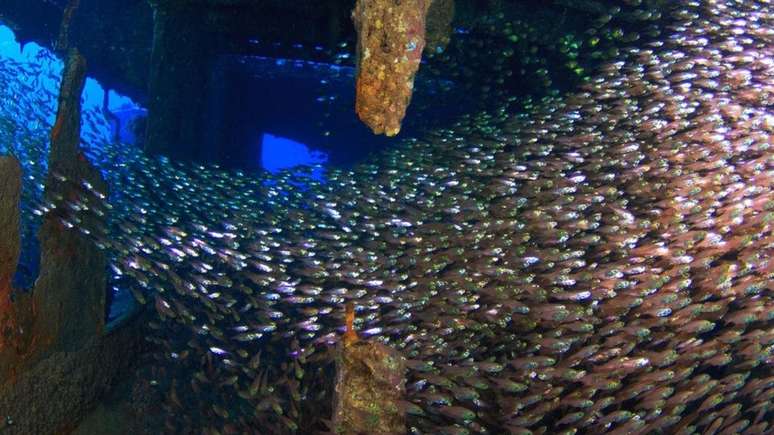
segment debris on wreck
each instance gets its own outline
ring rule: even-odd
[[[358,39],[357,48],[356,111],[360,119],[376,134],[397,135],[401,128],[401,124],[412,96],[414,79],[420,65],[423,50],[425,46],[426,20],[431,0],[358,0],[352,14]]]
[[[395,350],[375,340],[359,340],[353,326],[354,308],[350,302],[347,306],[346,324],[347,330],[337,349],[335,358],[336,376],[333,401],[333,432],[345,434],[401,434],[405,432],[406,423],[405,412],[401,404],[405,394],[405,378],[406,368],[405,359]]]

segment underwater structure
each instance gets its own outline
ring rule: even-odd
[[[771,433],[774,413],[774,6],[767,0],[594,1],[398,2],[360,0],[339,8],[317,1],[304,18],[333,16],[331,27],[309,24],[295,42],[233,42],[246,31],[235,17],[260,7],[246,1],[134,4],[138,11],[159,9],[149,23],[146,135],[142,145],[117,142],[109,105],[86,106],[82,97],[88,73],[88,37],[82,51],[79,36],[100,11],[82,0],[76,10],[50,1],[63,30],[50,40],[64,64],[57,70],[41,66],[46,52],[26,61],[3,57],[0,66],[0,411],[6,433],[303,434],[307,433],[516,434]],[[205,153],[224,136],[211,133],[215,125],[235,129],[252,118],[211,120],[239,114],[226,109],[217,78],[241,63],[250,67],[233,75],[278,83],[293,70],[317,83],[319,106],[304,132],[319,130],[322,137],[359,137],[335,128],[361,115],[361,84],[373,80],[377,96],[399,82],[403,88],[371,106],[398,116],[366,123],[377,132],[401,132],[360,161],[346,165],[318,164],[275,171],[226,164],[249,156],[236,141]],[[394,69],[365,62],[368,41],[377,41],[385,54],[402,45],[410,62]],[[396,19],[387,29],[411,23],[415,47],[390,30],[369,40],[379,15]],[[41,258],[33,285],[22,289],[13,281],[28,257]],[[353,98],[340,103],[329,84],[337,80],[350,84]],[[169,29],[181,27],[190,38],[177,56]],[[124,311],[111,321],[111,306],[129,294]],[[197,93],[203,83],[217,83],[205,100]],[[41,82],[47,74],[59,80],[54,91]],[[9,25],[20,12],[0,7]],[[457,100],[462,111],[445,110]]]
[[[12,277],[19,259],[21,244],[19,230],[22,170],[18,160],[11,156],[2,158],[1,166],[5,177],[2,214],[3,266],[0,282],[3,303],[0,313],[0,377],[3,381],[0,391],[0,407],[4,412],[3,430],[24,433],[56,433],[72,427],[91,410],[97,398],[105,394],[118,376],[128,373],[128,358],[137,349],[139,341],[136,328],[128,327],[117,333],[105,334],[106,292],[106,256],[83,233],[67,231],[60,215],[53,211],[45,215],[39,230],[41,263],[39,276],[30,292],[12,290]],[[73,185],[67,179],[78,179],[104,197],[106,187],[100,176],[80,151],[80,119],[81,97],[85,80],[85,60],[74,48],[69,52],[60,90],[56,120],[52,129],[44,197],[50,203],[77,195],[81,184]],[[44,413],[38,406],[48,404]]]

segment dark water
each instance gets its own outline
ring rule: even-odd
[[[257,57],[239,57],[231,56],[220,59],[214,68],[214,88],[211,92],[211,114],[207,117],[211,122],[211,146],[235,150],[225,164],[255,170],[261,167],[260,151],[262,138],[267,135],[284,138],[303,144],[312,150],[325,154],[328,164],[338,167],[351,167],[377,152],[396,144],[401,140],[452,122],[465,113],[465,108],[472,99],[461,92],[461,86],[450,81],[420,79],[402,133],[396,138],[376,136],[351,113],[355,98],[354,87],[354,68],[308,61]]]

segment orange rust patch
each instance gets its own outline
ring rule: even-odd
[[[349,345],[353,344],[359,340],[359,338],[354,328],[354,324],[355,314],[354,305],[351,301],[346,304],[345,324],[346,326],[346,331],[343,336],[343,340],[345,345]]]

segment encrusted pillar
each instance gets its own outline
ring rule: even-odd
[[[376,134],[395,135],[401,130],[401,124],[412,96],[415,76],[419,68],[426,41],[426,19],[432,0],[357,0],[352,14],[358,38],[357,51],[356,110],[359,117]]]

